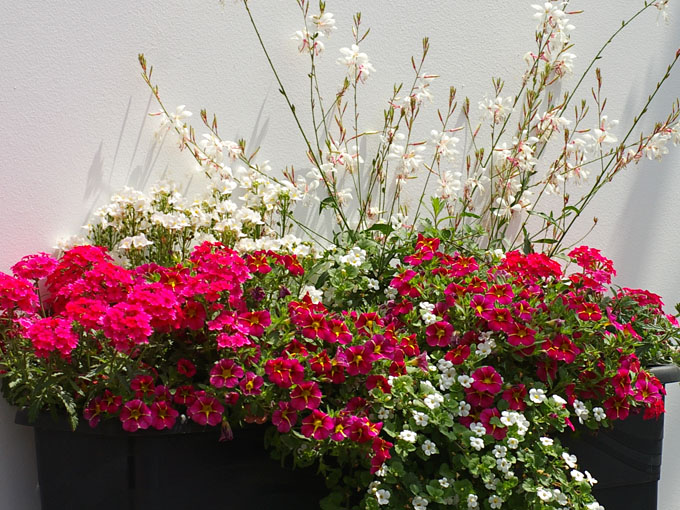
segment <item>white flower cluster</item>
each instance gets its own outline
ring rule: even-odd
[[[310,53],[317,57],[326,48],[321,40],[324,36],[329,38],[333,31],[337,29],[335,25],[335,20],[332,13],[324,12],[316,15],[311,15],[307,18],[314,28],[311,31],[306,27],[296,32],[291,38],[298,42],[298,51],[301,53]]]

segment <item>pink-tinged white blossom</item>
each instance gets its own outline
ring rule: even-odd
[[[479,102],[479,108],[484,112],[484,116],[495,124],[502,123],[512,112],[513,97],[506,97],[504,98],[499,96],[492,99],[485,99]]]
[[[311,34],[305,29],[296,31],[291,38],[292,39],[298,42],[298,51],[301,53],[313,53],[316,57],[326,48],[320,38],[322,33],[318,32]]]
[[[338,64],[347,66],[348,76],[353,80],[357,80],[364,83],[375,69],[369,61],[367,54],[360,51],[359,46],[354,44],[349,48],[341,48],[340,52],[344,55],[337,60]]]
[[[590,133],[586,134],[585,137],[589,142],[587,149],[593,152],[597,152],[617,143],[619,139],[610,131],[618,125],[618,120],[609,121],[607,116],[603,115],[601,118],[600,125],[596,128],[592,129]]]
[[[336,21],[333,17],[333,13],[325,12],[322,14],[310,15],[309,20],[315,25],[317,32],[323,33],[326,37],[330,37],[330,36],[337,28],[335,25]]]

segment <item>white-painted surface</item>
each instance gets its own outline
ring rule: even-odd
[[[154,77],[168,106],[183,104],[196,115],[203,106],[219,116],[222,135],[230,140],[245,137],[277,171],[287,165],[306,166],[302,145],[240,5],[228,0],[224,8],[215,0],[93,2],[85,0],[3,2],[0,20],[0,109],[2,144],[0,155],[0,270],[7,270],[20,256],[37,251],[49,251],[59,236],[76,233],[92,211],[123,185],[142,187],[166,174],[180,180],[192,162],[168,141],[157,145],[152,136],[157,121],[146,114],[158,110],[140,76],[136,55],[142,51],[155,67]],[[426,71],[442,76],[433,86],[435,101],[443,99],[449,84],[459,87],[459,97],[470,96],[473,106],[491,91],[491,76],[505,77],[508,95],[516,87],[523,54],[533,48],[532,2],[469,1],[329,0],[327,9],[335,14],[340,28],[327,43],[323,83],[332,94],[343,71],[334,64],[340,47],[350,44],[351,14],[362,9],[365,25],[373,28],[363,47],[377,71],[360,91],[363,128],[379,127],[383,107],[395,81],[411,80],[409,57],[419,53],[421,37],[430,36],[431,52]],[[680,200],[680,152],[675,151],[660,164],[646,161],[620,175],[589,212],[599,218],[598,229],[585,241],[615,260],[621,285],[647,288],[661,294],[670,306],[680,299]],[[601,62],[610,117],[630,121],[680,45],[680,7],[671,4],[672,24],[657,26],[655,11],[645,14],[625,37],[612,45]],[[2,402],[0,412],[0,509],[38,509],[31,431],[12,425],[13,412]],[[307,95],[304,58],[297,56],[291,34],[302,26],[293,0],[251,0],[253,10],[284,81],[300,109]],[[575,49],[580,71],[624,17],[643,2],[624,0],[600,2],[571,1],[571,9],[585,8],[587,13],[573,17]],[[664,464],[660,489],[662,510],[680,509],[680,391],[675,387],[669,390]],[[663,115],[680,92],[680,75],[676,75],[662,90],[648,115],[649,122]],[[425,116],[434,119],[434,106]]]

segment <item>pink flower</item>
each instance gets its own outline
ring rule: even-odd
[[[196,373],[196,368],[194,364],[190,360],[182,358],[177,361],[177,369],[178,373],[183,375],[189,378],[193,377]]]
[[[155,429],[160,430],[167,428],[170,429],[174,426],[176,419],[179,415],[178,411],[170,406],[167,401],[157,401],[152,404],[150,409],[152,418],[152,425]]]
[[[100,404],[102,411],[112,414],[116,413],[122,404],[122,396],[114,395],[111,391],[107,389],[102,395]]]
[[[495,408],[486,408],[480,414],[480,421],[485,427],[486,433],[493,436],[497,440],[502,440],[507,434],[507,429],[500,425],[496,425],[492,423],[492,419],[496,418],[500,419],[501,415],[499,410]]]
[[[318,408],[321,402],[322,394],[316,382],[310,381],[304,381],[294,387],[291,392],[291,396],[290,407],[295,410],[314,409]]]
[[[155,387],[153,378],[149,375],[139,375],[132,379],[130,384],[130,388],[135,392],[136,397],[141,399],[147,396],[153,395]]]
[[[120,412],[120,418],[124,430],[128,432],[134,432],[140,429],[146,429],[152,424],[152,417],[150,409],[139,399],[135,399],[125,403]]]
[[[243,369],[237,364],[233,360],[224,358],[215,363],[210,373],[210,384],[217,388],[227,387],[228,388],[232,388],[238,385],[239,380],[243,377],[244,373]]]
[[[273,412],[271,418],[272,422],[277,428],[278,432],[283,433],[288,433],[297,421],[297,412],[292,408],[288,402],[281,401],[278,403],[279,409]]]
[[[197,397],[195,401],[188,407],[187,412],[192,420],[201,425],[217,426],[221,421],[224,408],[215,397],[207,395],[202,395]]]
[[[99,424],[103,410],[101,405],[102,399],[101,397],[96,397],[88,403],[83,412],[83,417],[87,420],[90,427],[95,428]]]
[[[301,433],[306,437],[312,437],[317,440],[322,440],[327,438],[334,429],[334,420],[324,412],[314,409],[311,414],[302,420]]]
[[[257,395],[261,393],[261,388],[264,382],[262,377],[257,375],[252,372],[247,372],[244,378],[240,381],[239,386],[241,390],[244,395]]]
[[[38,280],[47,277],[54,271],[57,266],[57,260],[45,253],[37,253],[39,254],[29,255],[24,257],[11,268],[13,273],[17,276],[29,280]]]
[[[492,366],[483,366],[474,371],[471,376],[474,381],[471,387],[480,392],[487,392],[494,395],[501,391],[503,382],[500,375]]]
[[[247,312],[239,316],[240,328],[245,334],[260,337],[264,334],[265,328],[271,325],[271,320],[269,312],[265,310],[260,310],[262,311]]]
[[[149,338],[153,332],[150,324],[151,318],[143,309],[140,305],[122,302],[110,308],[109,309],[103,319],[103,329],[105,334],[112,342],[115,348],[122,352],[129,352],[134,345],[148,343]]]
[[[32,284],[28,281],[20,278],[16,278],[0,272],[0,309],[12,312],[16,307],[25,312],[35,312],[38,304],[38,297]]]
[[[67,357],[78,344],[78,336],[73,332],[71,321],[62,318],[52,317],[40,319],[26,328],[26,335],[31,341],[38,357],[48,357],[50,352],[55,350],[59,351],[62,357]]]
[[[439,321],[426,327],[426,341],[428,345],[433,346],[446,347],[450,344],[453,337],[454,328],[451,324],[445,321]]]

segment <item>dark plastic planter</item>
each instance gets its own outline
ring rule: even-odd
[[[604,429],[595,433],[577,427],[575,432],[560,436],[560,440],[578,457],[579,469],[589,471],[598,481],[592,492],[606,510],[657,510],[658,483],[661,468],[664,420],[663,415],[656,420],[642,420],[642,414],[633,415],[622,421],[617,421],[612,429]],[[680,368],[674,365],[650,368],[663,384],[680,381]]]
[[[121,431],[119,423],[104,423],[94,430],[85,425],[72,432],[65,420],[56,422],[49,416],[40,416],[34,427],[42,510],[163,510],[208,508],[221,510],[238,509],[315,510],[319,508],[319,500],[326,494],[324,482],[310,469],[299,470],[287,469],[270,458],[263,445],[264,427],[256,426],[235,430],[233,441],[219,442],[219,431],[190,424],[172,432],[141,431],[131,434]],[[20,424],[29,425],[26,414],[20,411],[15,421]]]

